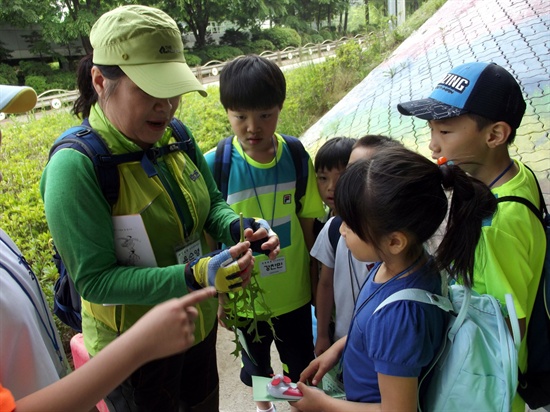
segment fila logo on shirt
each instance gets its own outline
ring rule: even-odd
[[[286,194],[284,195],[283,196],[283,204],[291,204],[292,202],[292,195],[290,194]]]

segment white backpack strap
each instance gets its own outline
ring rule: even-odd
[[[410,288],[398,291],[391,295],[378,305],[378,306],[373,313],[375,313],[387,305],[394,302],[402,300],[410,300],[433,305],[438,307],[446,312],[452,312],[453,308],[452,304],[448,298],[432,293],[422,289]]]
[[[510,294],[506,294],[505,297],[506,305],[508,313],[508,317],[512,328],[512,334],[515,346],[518,351],[520,346],[521,340],[521,335],[520,331],[519,322],[515,308],[513,300],[513,296]]]

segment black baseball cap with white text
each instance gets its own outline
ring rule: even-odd
[[[519,85],[513,76],[505,69],[494,63],[473,62],[458,66],[451,70],[437,86],[428,98],[397,104],[400,114],[414,116],[426,120],[435,120],[456,117],[468,113],[476,114],[496,122],[503,121],[507,123],[515,130],[519,127],[526,108],[526,104]]]

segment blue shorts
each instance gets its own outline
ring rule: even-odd
[[[312,331],[311,305],[308,303],[298,309],[271,319],[276,336],[275,344],[283,366],[283,373],[295,382],[299,379],[300,374],[314,358],[314,351]],[[267,322],[258,322],[258,332],[262,338],[260,342],[253,342],[255,334],[249,335],[246,328],[239,328],[243,333],[248,347],[249,353],[243,350],[241,352],[243,366],[240,375],[241,381],[248,386],[252,386],[252,375],[270,377],[274,373],[271,364],[270,348],[274,339],[273,334]],[[255,362],[250,359],[251,355]]]

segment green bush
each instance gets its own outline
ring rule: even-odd
[[[285,26],[293,29],[300,33],[301,37],[303,33],[310,33],[312,30],[310,24],[306,21],[296,16],[287,16],[284,20],[284,24]]]
[[[321,30],[319,33],[323,40],[334,40],[334,33],[329,30]]]
[[[289,28],[277,27],[264,30],[261,34],[261,38],[271,41],[278,50],[282,50],[285,48],[290,46],[295,47],[299,47],[301,44],[301,39],[299,35],[296,30]]]
[[[306,33],[302,33],[301,36],[302,45],[304,45],[308,43],[312,43],[312,35]]]
[[[229,61],[238,56],[243,54],[242,50],[236,47],[222,45],[220,46],[209,46],[207,49],[207,54],[211,60]]]
[[[190,67],[200,66],[202,63],[202,61],[200,57],[194,54],[190,53],[185,53],[185,58],[188,65]]]
[[[220,44],[227,45],[235,47],[240,47],[247,44],[250,39],[250,34],[239,30],[230,28],[226,30],[224,34],[220,40]]]
[[[17,77],[15,69],[11,66],[3,63],[0,63],[0,82],[1,84],[12,85],[17,85],[18,83]]]
[[[76,78],[75,73],[69,72],[58,71],[51,75],[47,77],[48,89],[54,89],[75,90],[77,87],[76,82]]]
[[[50,89],[50,86],[47,81],[45,76],[35,75],[30,75],[25,77],[25,84],[31,87],[35,90],[38,95]]]
[[[264,51],[276,51],[276,47],[275,46],[271,41],[264,39],[262,40],[256,40],[252,42],[251,43],[251,47],[253,51],[253,53],[260,54]]]
[[[52,75],[54,71],[49,64],[41,62],[31,61],[20,61],[19,66],[25,76],[29,76],[33,75],[46,77]]]
[[[193,49],[192,54],[196,56],[200,59],[200,65],[207,63],[210,60],[206,52],[206,47],[198,49]]]
[[[311,40],[309,40],[313,43],[318,44],[322,43],[325,39],[321,34],[317,33],[311,35]]]

